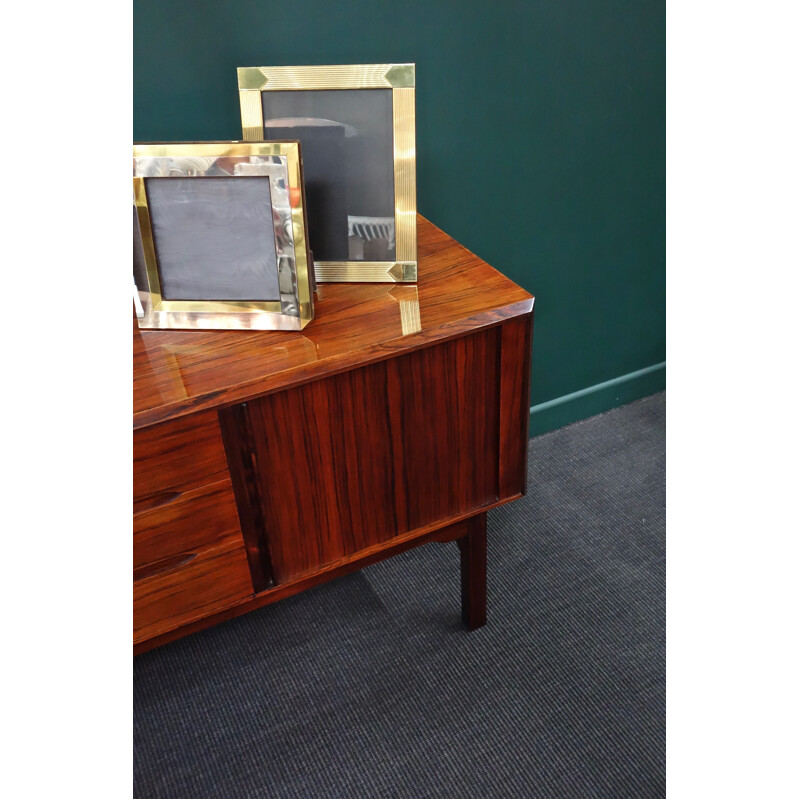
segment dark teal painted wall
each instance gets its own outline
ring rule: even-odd
[[[417,62],[418,211],[537,296],[532,377],[532,433],[553,428],[664,387],[665,347],[665,3],[648,0],[533,0],[526,2],[457,0],[406,0],[402,2],[303,0],[289,3],[249,0],[137,0],[134,4],[134,141],[235,139],[241,136],[236,77],[237,65]]]

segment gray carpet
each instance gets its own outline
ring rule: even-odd
[[[134,797],[267,797],[460,798],[665,797],[665,397],[662,393],[530,440],[528,496],[489,514],[489,619],[487,627],[468,634],[459,623],[459,556],[455,543],[428,545],[136,658],[134,664]]]

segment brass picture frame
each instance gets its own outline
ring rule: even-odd
[[[313,318],[313,275],[309,265],[300,146],[298,142],[205,142],[201,143],[150,143],[133,145],[134,243],[134,281],[139,301],[137,315],[140,329],[191,329],[302,330]],[[185,288],[188,276],[193,281],[191,256],[183,257],[181,233],[159,240],[164,227],[165,212],[158,212],[147,199],[158,188],[160,197],[165,186],[149,181],[172,181],[176,178],[191,178],[193,183],[171,184],[169,189],[178,188],[181,203],[191,202],[195,189],[212,189],[193,184],[197,180],[215,181],[212,195],[224,188],[256,190],[259,201],[253,205],[257,245],[244,234],[237,234],[235,245],[245,247],[248,257],[255,257],[268,280],[263,280],[247,261],[244,268],[250,287],[246,299],[237,299],[236,271],[221,255],[213,266],[220,274],[210,278],[226,286],[227,299],[201,297],[195,300],[191,288],[165,295],[163,267],[158,258],[169,253]],[[200,225],[192,207],[178,210],[194,225]],[[219,184],[220,178],[237,178],[237,183]],[[218,228],[223,238],[228,235],[224,223]],[[270,242],[265,249],[261,240]],[[263,285],[264,299],[259,299]],[[252,183],[239,185],[238,180]]]
[[[391,89],[391,112],[394,206],[392,259],[388,260],[328,260],[318,252],[314,254],[316,280],[320,282],[381,282],[414,283],[417,279],[415,92],[415,64],[375,64],[367,65],[242,67],[237,70],[243,137],[247,141],[264,141],[265,135],[263,94],[277,92]],[[312,243],[314,238],[315,222],[311,213]],[[360,217],[349,217],[349,227]]]

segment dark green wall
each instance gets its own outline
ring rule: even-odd
[[[389,4],[374,0],[271,2],[252,0],[137,0],[134,4],[134,141],[240,139],[236,66],[413,62],[417,65],[417,166],[419,211],[536,296],[532,381],[532,433],[553,428],[665,387],[665,3],[648,0],[484,0],[410,0]]]

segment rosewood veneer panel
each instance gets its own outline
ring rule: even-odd
[[[133,515],[134,572],[152,562],[177,554],[213,546],[220,540],[234,534],[241,536],[231,480],[225,480],[184,493],[179,499]]]
[[[527,480],[527,448],[529,423],[530,359],[533,323],[533,314],[508,321],[501,326],[500,401],[500,428],[499,491],[501,497],[525,493]]]
[[[134,510],[142,510],[176,498],[184,491],[228,478],[228,471],[221,433],[215,411],[209,411],[134,432],[133,447],[134,459],[133,468]]]
[[[258,488],[259,513],[265,524],[267,554],[277,583],[433,522],[486,506],[498,498],[499,329],[492,329],[249,402],[246,411],[254,456],[252,481]]]
[[[401,482],[395,494],[395,509],[399,532],[422,527],[437,519],[452,517],[471,509],[477,509],[498,498],[498,480],[499,329],[493,328],[386,362],[389,394],[395,401],[390,408],[393,433],[397,441],[392,453]]]
[[[134,514],[133,522],[134,568],[134,640],[141,640],[220,610],[254,594],[230,480],[226,480],[184,494],[179,499],[150,510]]]
[[[216,546],[177,563],[175,567],[135,581],[133,586],[134,640],[135,644],[170,631],[238,604],[252,595],[252,587],[242,544],[232,537],[222,541]]]

